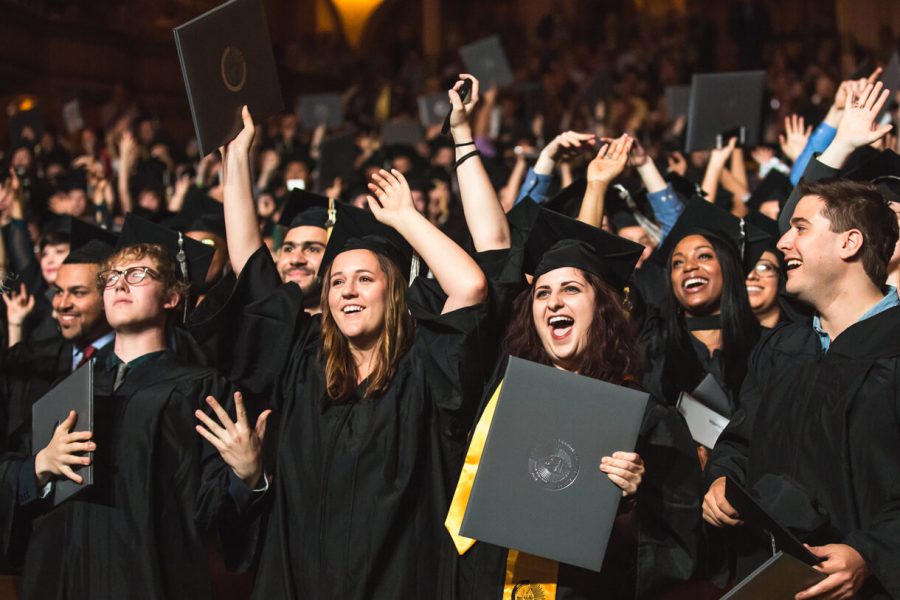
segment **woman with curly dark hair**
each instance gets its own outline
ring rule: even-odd
[[[675,412],[651,398],[645,412],[635,452],[616,452],[602,459],[598,467],[621,490],[623,495],[601,570],[596,572],[459,536],[459,515],[463,513],[469,489],[464,468],[446,524],[457,548],[453,583],[448,590],[448,598],[496,600],[509,597],[562,598],[654,598],[680,581],[687,580],[693,572],[699,519],[699,471],[689,434]],[[486,261],[481,261],[492,286],[494,302],[509,302],[511,318],[503,344],[503,353],[619,385],[640,389],[642,353],[623,303],[623,289],[643,249],[639,245],[550,211],[540,210],[525,247],[508,251],[500,273],[493,273]],[[489,428],[496,389],[507,360],[502,359],[495,373],[494,383],[487,390],[473,440]],[[473,441],[466,457],[466,468],[477,465],[481,453]],[[516,275],[511,265],[518,263],[518,291],[514,294]],[[530,286],[524,284],[523,272],[533,276]]]

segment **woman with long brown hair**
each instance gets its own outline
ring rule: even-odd
[[[304,313],[299,286],[281,283],[256,226],[247,157],[254,126],[246,110],[244,130],[225,151],[225,207],[229,252],[238,281],[229,301],[211,322],[229,327],[228,340],[218,339],[225,372],[250,393],[271,403],[274,435],[264,441],[274,461],[263,472],[262,449],[268,411],[250,427],[244,414],[234,422],[222,411],[217,411],[220,423],[206,422],[205,436],[228,464],[255,472],[253,490],[231,481],[236,508],[231,528],[223,531],[225,551],[233,568],[257,564],[254,598],[430,598],[436,596],[440,553],[452,548],[441,523],[465,449],[465,436],[484,383],[476,347],[487,287],[484,276],[472,259],[415,209],[406,179],[397,171],[379,171],[369,188],[371,213],[341,204],[318,272],[323,281],[321,319]],[[414,269],[413,249],[429,267],[435,279],[407,280]],[[197,324],[200,336],[211,330],[210,323]]]

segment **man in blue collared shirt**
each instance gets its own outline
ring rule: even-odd
[[[898,238],[898,222],[875,186],[843,180],[825,180],[799,186],[800,199],[789,220],[790,228],[777,243],[787,265],[787,291],[813,307],[817,313],[813,323],[780,325],[762,339],[752,354],[740,398],[741,405],[714,448],[706,474],[710,487],[704,501],[704,520],[717,527],[737,525],[741,517],[725,497],[725,479],[731,479],[756,492],[762,504],[799,535],[824,562],[817,568],[828,577],[796,595],[801,600],[817,597],[883,598],[900,596],[900,574],[891,567],[900,553],[900,489],[895,485],[900,468],[900,431],[896,416],[900,407],[900,303],[895,289],[886,285],[888,263]],[[771,555],[769,549],[751,544],[739,550],[738,578],[745,576]],[[811,525],[810,513],[824,519],[828,526]],[[781,499],[792,496],[790,508]]]

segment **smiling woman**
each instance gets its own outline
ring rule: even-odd
[[[661,307],[644,322],[642,336],[647,351],[648,369],[643,382],[647,387],[673,405],[682,392],[690,392],[710,373],[728,397],[732,412],[739,403],[738,393],[745,373],[747,356],[759,337],[760,327],[751,307],[744,281],[771,240],[762,231],[701,199],[691,201],[660,248],[656,259],[664,262],[666,273],[666,293]]]

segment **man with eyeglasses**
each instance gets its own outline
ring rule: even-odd
[[[129,217],[120,237],[118,250],[103,262],[95,285],[101,291],[106,317],[116,336],[112,345],[98,355],[94,373],[95,419],[112,422],[109,432],[71,431],[78,416],[73,413],[57,427],[49,444],[34,454],[26,448],[19,454],[7,453],[0,462],[0,483],[7,491],[0,494],[0,530],[7,555],[23,562],[22,598],[209,598],[212,593],[203,532],[214,527],[220,519],[254,497],[251,488],[261,480],[258,473],[232,472],[195,432],[196,410],[211,412],[207,397],[230,398],[232,389],[216,371],[184,361],[167,347],[167,325],[182,318],[180,309],[192,284],[201,283],[208,270],[210,253],[203,253],[204,245],[148,222]],[[72,468],[95,460],[95,485],[55,507],[47,498],[53,482],[65,477],[81,484],[82,478]]]

